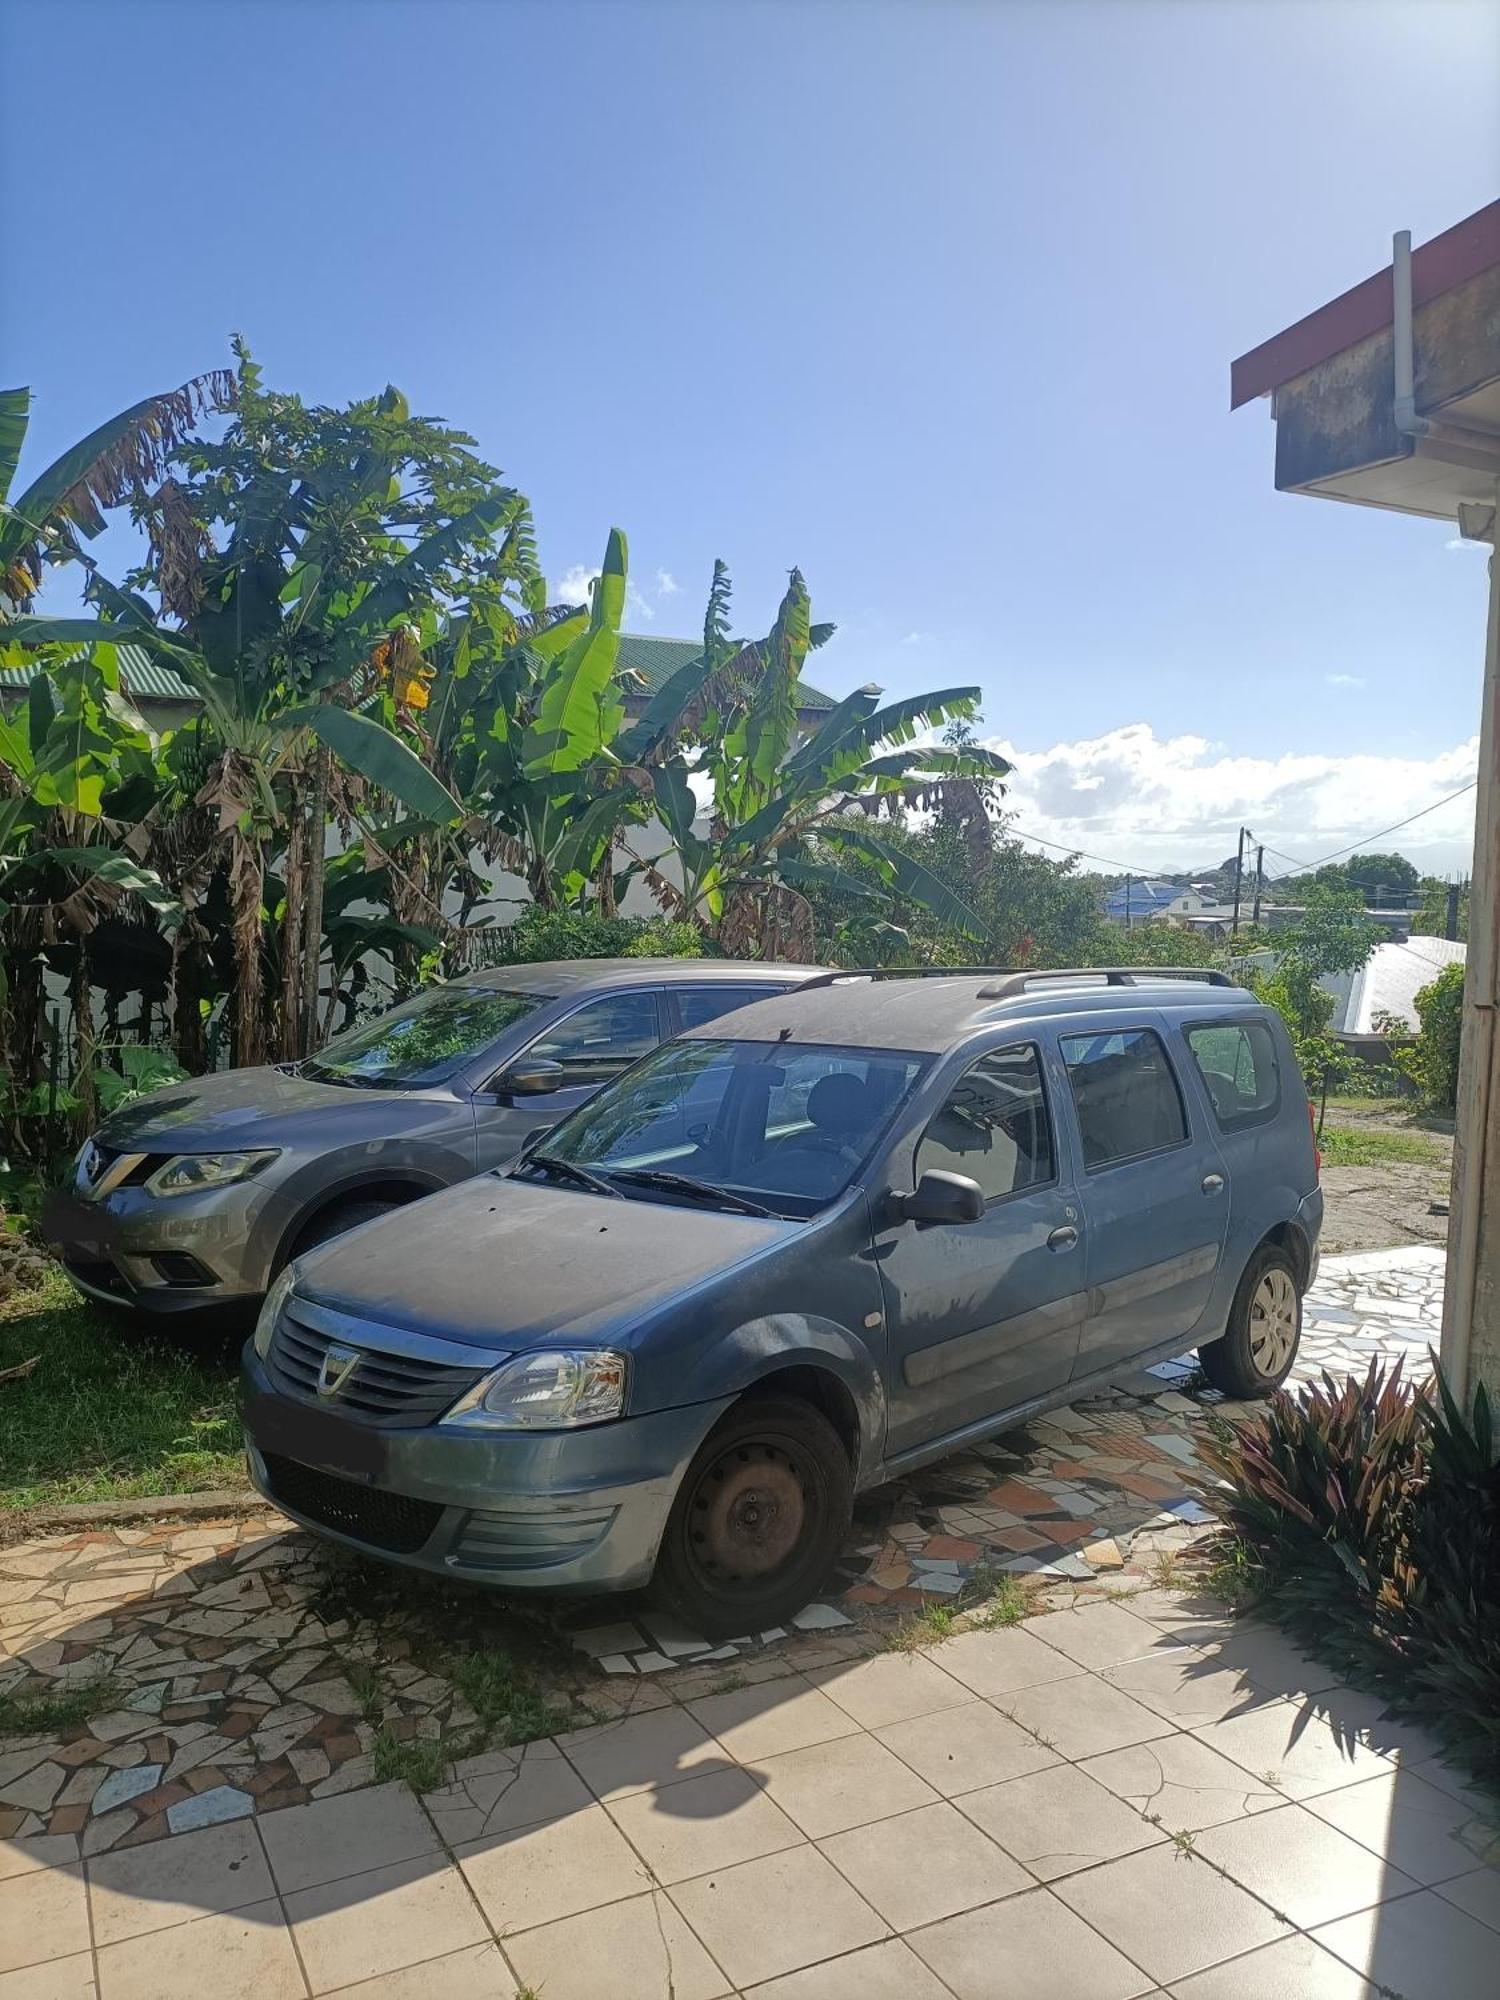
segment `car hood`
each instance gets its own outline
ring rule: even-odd
[[[298,1259],[295,1291],[310,1301],[393,1327],[513,1351],[557,1337],[621,1338],[657,1308],[767,1250],[803,1226],[797,1223],[661,1202],[598,1196],[552,1184],[485,1174],[403,1208]]]
[[[391,1090],[374,1090],[321,1083],[268,1066],[221,1072],[166,1087],[123,1106],[104,1121],[96,1134],[102,1143],[118,1151],[207,1151],[287,1144],[297,1137],[300,1126],[316,1121],[324,1127],[329,1112],[357,1112],[368,1118],[375,1106],[383,1106],[398,1114],[401,1107],[423,1103],[420,1094]]]

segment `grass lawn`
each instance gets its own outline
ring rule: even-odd
[[[39,1357],[29,1376],[0,1384],[0,1512],[84,1500],[107,1500],[244,1485],[233,1349],[208,1340],[195,1349],[188,1335],[168,1339],[117,1327],[111,1316],[80,1299],[60,1276],[0,1305],[0,1370]]]
[[[1366,1166],[1390,1163],[1438,1165],[1443,1156],[1441,1147],[1421,1133],[1340,1126],[1327,1122],[1318,1141],[1324,1164],[1331,1166]]]

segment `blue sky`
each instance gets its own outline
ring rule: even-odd
[[[0,378],[35,387],[32,467],[117,407],[225,359],[230,329],[245,331],[271,379],[332,402],[396,382],[420,409],[462,425],[534,499],[550,575],[594,563],[612,521],[629,531],[641,630],[692,633],[715,555],[731,562],[744,627],[763,629],[793,561],[841,633],[817,665],[829,686],[981,684],[988,732],[1022,750],[1017,827],[1158,865],[1213,860],[1241,817],[1291,853],[1316,855],[1427,803],[1471,775],[1484,611],[1484,559],[1441,526],[1274,493],[1268,406],[1228,413],[1229,360],[1385,262],[1396,227],[1421,241],[1492,199],[1500,186],[1500,10],[1482,1],[1048,0],[1048,4],[729,4],[468,0],[199,0],[199,4],[0,0],[0,170],[14,219],[0,304]],[[1460,866],[1468,822],[1466,802],[1414,829],[1432,866]]]

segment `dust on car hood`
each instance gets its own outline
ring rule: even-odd
[[[272,1067],[254,1067],[215,1073],[162,1088],[116,1110],[99,1126],[98,1138],[117,1151],[207,1151],[287,1144],[303,1120],[320,1119],[328,1113],[423,1102],[419,1094],[394,1090],[376,1090],[323,1083]]]
[[[414,1203],[299,1258],[295,1289],[304,1298],[384,1325],[514,1350],[557,1336],[600,1338],[623,1335],[652,1310],[768,1249],[802,1227],[797,1223],[652,1200],[615,1199],[553,1184],[486,1174]]]

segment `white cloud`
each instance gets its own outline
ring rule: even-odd
[[[985,739],[1017,767],[1007,784],[1004,807],[1016,814],[1014,832],[1100,855],[1133,868],[1184,868],[1214,865],[1233,852],[1242,823],[1269,846],[1310,860],[1355,842],[1363,843],[1471,781],[1477,771],[1477,737],[1426,758],[1397,755],[1290,751],[1273,758],[1232,755],[1223,746],[1192,734],[1160,739],[1149,725],[1139,722],[1091,739],[1061,742],[1042,750],[1019,749],[1000,738]],[[1436,873],[1469,866],[1475,801],[1469,792],[1385,841]]]
[[[663,568],[659,568],[656,573],[657,587],[657,595],[661,597],[669,597],[680,593],[680,586],[670,572]]]
[[[601,572],[597,566],[592,568],[583,564],[574,564],[555,585],[552,595],[555,602],[573,605],[587,605],[591,600],[591,589]]]
[[[1491,545],[1486,541],[1460,536],[1454,536],[1443,545],[1447,551],[1472,551],[1489,553]]]
[[[1325,676],[1326,684],[1335,687],[1363,688],[1366,684],[1364,677],[1345,673],[1332,673]]]
[[[931,635],[918,630],[914,630],[905,634],[901,642],[905,646],[917,646],[927,644]]]

